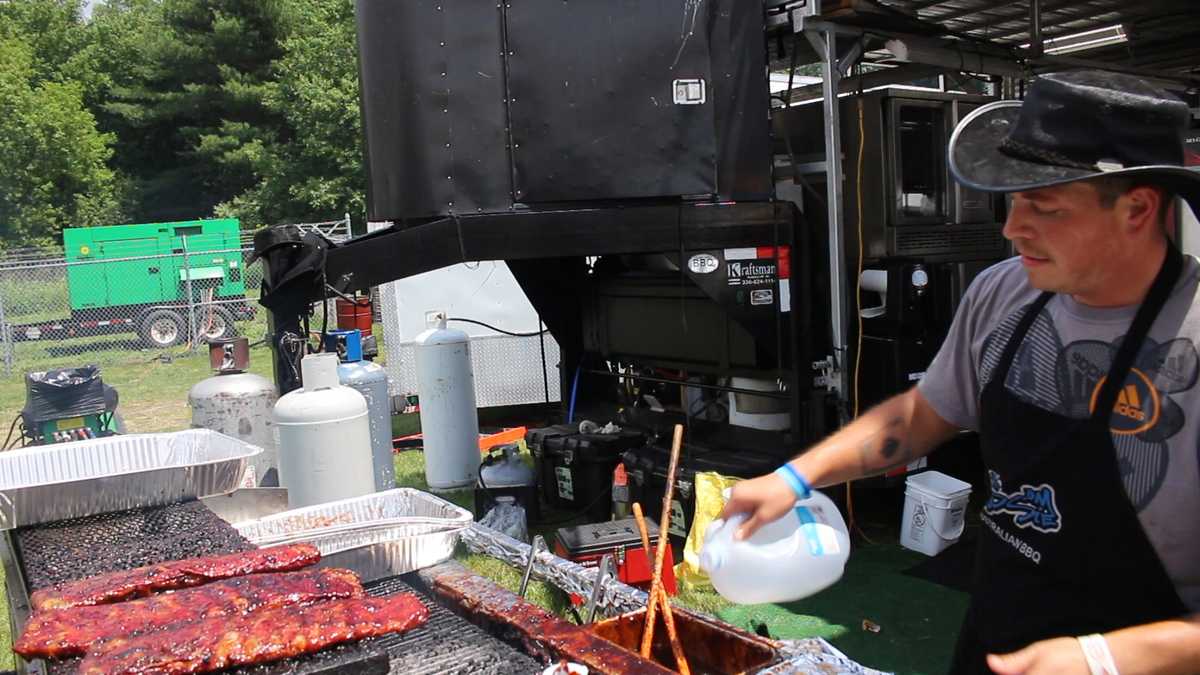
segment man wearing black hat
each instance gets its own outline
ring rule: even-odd
[[[1200,261],[1182,255],[1171,240],[1168,212],[1174,196],[1181,196],[1200,213],[1200,173],[1183,167],[1182,136],[1190,115],[1184,103],[1132,77],[1093,70],[1045,75],[1032,83],[1024,101],[985,105],[963,120],[952,136],[949,161],[956,180],[970,187],[1012,196],[1004,233],[1020,255],[984,271],[965,294],[947,340],[918,386],[883,403],[770,475],[736,485],[724,514],[750,513],[742,537],[783,514],[813,486],[830,485],[904,466],[963,429],[978,430],[991,493],[983,510],[975,588],[954,656],[953,672],[1046,673],[1200,673],[1200,288]]]

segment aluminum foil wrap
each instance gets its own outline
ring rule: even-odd
[[[848,658],[823,639],[780,640],[784,661],[761,671],[761,675],[783,675],[789,673],[819,673],[830,675],[874,675],[879,672],[859,665]],[[588,568],[556,556],[548,551],[539,551],[534,561],[531,577],[550,583],[567,592],[586,598],[591,596],[597,573],[596,568]],[[525,569],[532,546],[473,522],[461,532],[462,542],[473,552],[490,556],[502,560],[519,569]],[[643,608],[647,603],[647,593],[607,576],[603,581],[597,603],[598,614],[609,617]]]

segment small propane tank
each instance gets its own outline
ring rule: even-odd
[[[431,489],[442,490],[474,485],[477,481],[480,459],[478,423],[469,338],[464,332],[446,327],[445,312],[430,312],[427,316],[428,329],[416,337],[414,349],[427,482]]]
[[[387,375],[383,367],[363,359],[361,332],[357,329],[332,331],[327,334],[325,347],[327,352],[336,353],[339,359],[338,373],[340,384],[354,389],[363,395],[367,402],[372,451],[375,491],[383,491],[395,488],[391,423],[391,402]]]
[[[278,468],[278,455],[272,416],[272,411],[278,397],[274,385],[264,377],[246,372],[249,366],[249,341],[245,336],[229,339],[213,341],[209,346],[210,365],[217,374],[194,385],[188,393],[188,403],[192,412],[191,427],[213,430],[262,448],[264,452],[254,458],[246,477],[246,486],[275,487],[279,485]]]
[[[850,543],[846,525],[835,504],[823,494],[814,490],[808,499],[798,501],[784,516],[763,526],[745,541],[734,541],[733,535],[746,519],[746,514],[739,514],[726,521],[719,519],[712,522],[706,531],[699,561],[701,570],[707,573],[716,591],[727,600],[740,604],[779,603],[802,599],[823,590],[841,578],[849,555]]]
[[[296,508],[365,495],[375,491],[367,403],[362,394],[339,383],[337,355],[329,353],[306,355],[301,362],[301,375],[304,386],[281,397],[274,407],[274,419],[278,434],[280,481],[288,490],[289,508]]]
[[[520,456],[520,445],[513,443],[501,447],[502,457],[480,468],[480,485],[489,489],[524,487],[532,487],[536,484],[534,470]]]

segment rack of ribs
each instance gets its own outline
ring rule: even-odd
[[[386,597],[330,600],[302,607],[293,606],[263,609],[233,618],[221,616],[176,625],[168,630],[124,638],[117,638],[94,646],[79,666],[81,675],[106,675],[120,673],[197,673],[214,671],[237,666],[263,663],[310,653],[338,643],[412,629],[424,624],[428,618],[428,610],[415,595],[405,593]]]
[[[328,599],[363,597],[363,590],[356,574],[350,570],[330,568],[286,573],[255,574],[217,582],[194,588],[156,595],[126,602],[38,612],[31,617],[12,649],[25,658],[62,658],[85,655],[91,645],[114,638],[138,635],[159,630],[177,623],[192,622],[206,618],[225,618],[265,609],[307,604]]]
[[[254,573],[292,571],[314,564],[321,558],[316,547],[309,544],[289,544],[243,552],[175,561],[104,574],[36,591],[29,598],[34,611],[111,603],[152,594],[157,591],[187,588],[218,580]]]

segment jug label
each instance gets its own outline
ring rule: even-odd
[[[557,488],[559,496],[564,499],[574,501],[573,484],[572,474],[570,469],[565,467],[557,467],[555,470],[557,478]]]
[[[810,554],[815,557],[840,553],[840,547],[831,527],[822,527],[826,522],[820,508],[811,509],[808,507],[800,506],[795,508],[795,512],[801,523],[799,530],[804,538]]]

